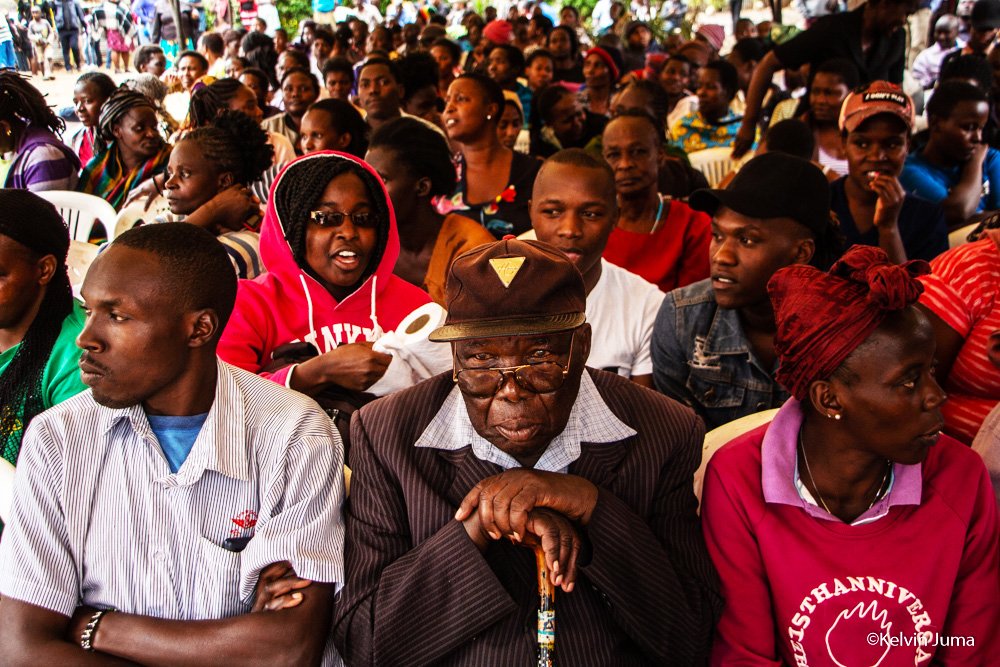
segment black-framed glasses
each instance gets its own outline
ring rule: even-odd
[[[557,362],[540,362],[509,367],[475,368],[457,368],[453,368],[453,380],[464,394],[476,397],[489,397],[495,395],[502,387],[508,374],[512,376],[515,382],[525,390],[535,393],[550,393],[561,388],[571,368],[573,348],[575,340],[575,330],[571,337],[569,355],[565,366]]]
[[[375,214],[371,212],[364,212],[351,214],[337,211],[310,211],[310,220],[317,225],[321,227],[334,228],[341,226],[345,218],[349,218],[354,226],[364,228],[375,228],[377,225],[377,218]]]

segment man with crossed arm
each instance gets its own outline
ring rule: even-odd
[[[82,290],[88,320],[80,336],[82,379],[91,389],[35,418],[26,435],[20,458],[11,520],[0,544],[0,615],[4,619],[0,653],[7,665],[68,664],[304,665],[341,663],[328,639],[335,582],[342,581],[343,527],[339,509],[343,498],[342,447],[329,418],[307,397],[216,360],[216,345],[235,302],[236,280],[224,250],[209,233],[183,222],[139,227],[118,237],[93,263]]]

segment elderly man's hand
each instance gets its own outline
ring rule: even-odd
[[[582,540],[572,523],[563,515],[548,509],[537,509],[528,513],[525,532],[521,543],[530,548],[540,544],[544,555],[551,583],[555,586],[560,586],[565,593],[572,592],[577,574],[577,559],[582,546]]]
[[[579,476],[526,469],[513,469],[482,480],[464,498],[455,516],[457,520],[464,521],[476,511],[481,530],[494,539],[509,535],[519,540],[527,533],[528,513],[537,508],[548,508],[565,516],[570,521],[585,525],[589,522],[598,497],[597,487],[589,481]]]

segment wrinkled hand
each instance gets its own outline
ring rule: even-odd
[[[873,223],[881,231],[891,230],[897,226],[899,213],[904,202],[905,192],[898,178],[887,174],[878,173],[869,182],[870,189],[877,194],[877,199]]]
[[[737,133],[733,143],[732,159],[737,160],[741,158],[752,148],[756,135],[756,131],[753,124],[748,124],[745,119]]]
[[[584,525],[588,524],[597,501],[598,493],[597,486],[580,476],[524,469],[513,469],[482,480],[464,498],[455,515],[456,520],[464,521],[474,513],[478,514],[478,519],[484,532],[494,539],[509,535],[520,541],[528,531],[529,513],[537,508],[548,508],[563,515],[571,521]]]
[[[241,186],[233,186],[222,190],[188,217],[186,221],[201,226],[218,235],[243,229],[246,221],[254,215],[259,215],[261,202],[249,189]]]
[[[255,599],[251,612],[272,611],[291,608],[299,605],[303,599],[302,589],[308,587],[313,582],[298,577],[289,562],[283,561],[270,564],[261,570],[256,588]]]
[[[526,524],[526,530],[520,543],[529,547],[540,545],[544,554],[550,582],[567,593],[573,590],[577,574],[577,559],[582,546],[582,541],[578,532],[572,523],[563,515],[548,509],[541,508],[529,512]]]
[[[328,371],[336,384],[347,389],[357,391],[363,391],[367,389],[382,377],[392,359],[391,355],[374,351],[369,343],[355,343],[353,344],[341,345],[317,358],[328,367]]]

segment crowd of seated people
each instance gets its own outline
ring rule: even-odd
[[[520,2],[481,10],[429,3],[315,2],[295,35],[272,29],[254,1],[222,9],[188,51],[173,42],[139,48],[131,74],[82,73],[61,110],[21,73],[0,69],[0,609],[4,664],[552,665],[991,665],[1000,655],[1000,80],[1000,0],[944,4],[935,13],[915,0],[877,0],[807,12],[801,25],[753,25],[734,1],[731,27],[699,15],[687,41],[644,3],[599,1],[590,10]],[[101,233],[77,233],[68,207],[117,212]]]

